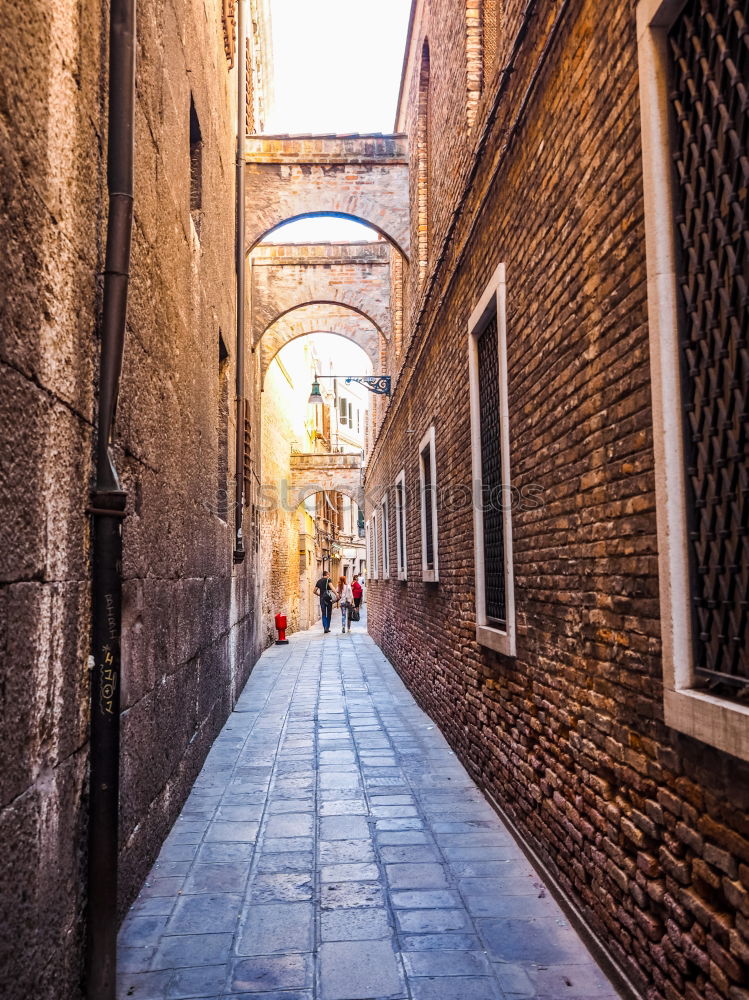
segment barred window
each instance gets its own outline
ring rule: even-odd
[[[229,508],[229,353],[220,330],[218,334],[218,458],[217,481],[217,514],[223,521],[227,521]]]
[[[749,184],[749,137],[746,110],[749,69],[745,36],[749,4],[717,0],[690,0],[669,31],[673,78],[671,100],[674,122],[678,278],[683,298],[680,328],[686,466],[696,675],[710,688],[728,695],[749,692],[749,469],[747,461],[747,429],[749,425],[749,232],[747,188]]]
[[[435,435],[434,427],[431,427],[420,443],[419,454],[421,506],[422,568],[422,577],[425,582],[437,582],[439,578],[438,571],[437,528],[437,501],[436,478]]]
[[[487,622],[501,629],[506,630],[505,569],[503,506],[501,438],[500,434],[499,363],[497,317],[495,312],[477,338],[480,424],[485,601]]]
[[[515,656],[515,633],[510,492],[508,402],[504,264],[499,266],[469,320],[468,330],[472,465],[474,486],[474,547],[476,602],[476,637],[480,644],[510,656]]]
[[[389,577],[389,504],[387,497],[383,500],[381,507],[382,548],[382,562],[383,576],[386,580]]]
[[[749,234],[746,220],[749,174],[746,99],[749,71],[746,42],[748,0],[638,0],[637,14],[640,108],[654,440],[664,717],[667,725],[740,758],[749,761],[749,705],[743,696],[749,689],[747,634],[749,630],[749,531],[747,447],[749,352],[747,341],[749,277]]]
[[[370,562],[369,566],[371,579],[378,579],[379,571],[378,546],[378,519],[376,514],[373,514],[370,523],[369,542],[370,540]]]
[[[404,581],[407,577],[406,523],[405,471],[403,469],[396,478],[395,487],[396,515],[396,540],[397,570],[398,578]]]

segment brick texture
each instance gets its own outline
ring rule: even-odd
[[[430,221],[428,274],[422,289],[415,265],[404,276],[403,356],[398,387],[382,421],[367,471],[368,514],[403,466],[410,491],[418,481],[418,442],[431,424],[436,426],[440,584],[422,583],[419,505],[411,503],[407,516],[409,581],[396,581],[395,518],[391,516],[390,579],[368,582],[369,629],[478,782],[501,802],[634,984],[648,1000],[745,997],[749,954],[749,770],[745,765],[667,728],[663,723],[653,462],[634,3],[605,5],[579,0],[554,5],[507,0],[494,73],[477,101],[475,32],[466,69],[466,9],[447,0],[431,0],[417,17],[399,127],[410,135],[412,161],[417,156],[420,54],[425,36],[430,42]],[[512,660],[478,646],[475,640],[472,508],[463,495],[471,483],[467,341],[468,317],[500,261],[507,269],[509,399],[512,482],[519,489],[538,487],[542,505],[517,505],[512,513],[518,656]],[[412,245],[418,245],[416,171],[411,171]]]

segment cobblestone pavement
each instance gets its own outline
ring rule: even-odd
[[[168,1000],[246,996],[267,1000],[487,1000],[521,998],[613,1000],[617,995],[504,827],[372,640],[363,632],[324,635],[319,627],[292,637],[290,646],[270,648],[258,662],[236,707],[218,739],[121,932],[119,999]]]

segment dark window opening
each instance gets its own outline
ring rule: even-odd
[[[383,572],[385,577],[389,577],[389,506],[386,499],[382,506],[382,541],[383,563]]]
[[[202,157],[203,143],[199,121],[193,100],[191,97],[189,127],[190,159],[190,209],[192,213],[199,213],[202,207]],[[199,228],[199,216],[193,216],[196,228]]]
[[[423,450],[421,454],[423,473],[423,488],[424,492],[423,500],[425,539],[424,565],[427,570],[434,570],[434,564],[433,504],[433,492],[431,448],[428,444]]]
[[[229,355],[220,330],[218,340],[218,372],[219,380],[218,403],[218,471],[217,494],[217,514],[224,521],[228,520],[229,500],[228,480],[229,470],[229,366],[228,361]]]
[[[746,126],[746,95],[749,82],[745,35],[749,4],[717,0],[709,5],[689,0],[670,32],[674,150],[677,193],[676,222],[682,304],[680,332],[694,649],[697,679],[721,695],[745,695],[749,689],[749,467],[747,460],[749,416],[749,137]]]
[[[243,506],[250,506],[252,503],[252,475],[253,471],[252,458],[252,433],[251,410],[250,401],[245,398],[244,404],[243,449]]]
[[[487,622],[506,631],[505,559],[501,448],[499,362],[497,317],[495,313],[478,338],[478,365],[483,514],[484,581]]]
[[[401,481],[396,484],[396,499],[397,525],[399,552],[399,562],[398,571],[403,571],[406,562],[405,555],[405,502],[403,484]]]

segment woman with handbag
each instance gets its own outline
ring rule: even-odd
[[[350,631],[350,622],[349,615],[354,603],[352,588],[348,583],[345,576],[340,576],[338,583],[338,592],[341,610],[342,632]]]

